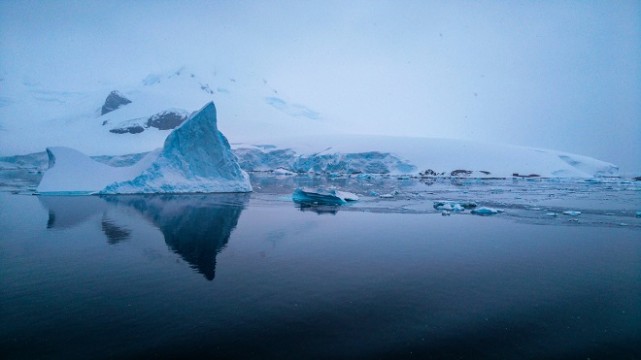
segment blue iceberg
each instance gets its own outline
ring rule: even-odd
[[[296,203],[302,204],[319,205],[331,205],[336,206],[343,205],[349,202],[358,200],[358,196],[352,193],[332,189],[328,190],[320,189],[299,188],[294,191],[291,199]]]
[[[481,207],[471,210],[471,213],[477,215],[484,216],[495,215],[502,212],[502,210],[500,210],[488,207]]]

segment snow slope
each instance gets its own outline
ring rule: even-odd
[[[115,167],[100,163],[75,150],[67,148],[48,148],[50,170],[46,171],[37,191],[42,194],[85,194],[99,192],[107,194],[130,193],[179,193],[248,192],[252,190],[248,175],[240,169],[225,137],[218,130],[216,124],[216,109],[211,101],[186,121],[167,138],[163,148],[149,153],[136,163],[130,166]]]

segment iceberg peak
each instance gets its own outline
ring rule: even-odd
[[[187,193],[198,192],[202,193],[223,192],[247,192],[252,191],[248,175],[240,167],[235,156],[232,152],[228,140],[217,128],[217,117],[214,102],[209,102],[177,128],[168,136],[158,157],[149,168],[133,179],[108,185],[100,193]]]
[[[91,159],[70,149],[66,151],[56,151],[53,167],[47,171],[38,189],[39,193],[55,193],[80,191],[107,194],[166,193],[208,193],[231,192],[251,192],[252,188],[247,173],[240,169],[236,156],[232,153],[228,140],[217,128],[216,108],[213,102],[209,102],[198,111],[193,114],[166,138],[163,148],[149,154],[144,162],[140,162],[129,167],[113,167],[96,163]],[[74,154],[73,159],[61,162],[67,166],[62,167],[58,166],[60,156],[64,157],[65,153]],[[84,180],[91,173],[92,182],[88,185]],[[54,156],[54,152],[49,151],[50,159]]]

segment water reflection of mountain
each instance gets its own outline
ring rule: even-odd
[[[135,209],[139,212],[162,232],[166,243],[170,249],[179,255],[197,271],[201,273],[209,280],[213,280],[215,276],[216,256],[226,245],[232,232],[237,225],[240,215],[249,199],[249,194],[211,194],[207,195],[145,195],[123,196],[109,196],[103,197],[106,201],[120,205],[126,205]]]

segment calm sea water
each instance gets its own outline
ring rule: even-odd
[[[585,210],[581,222],[560,216],[550,220],[518,207],[519,195],[512,209],[492,218],[464,215],[441,216],[429,203],[409,196],[391,201],[375,201],[348,208],[297,208],[284,193],[258,193],[250,195],[66,197],[41,197],[0,193],[0,351],[5,359],[204,358],[306,359],[315,358],[554,359],[640,359],[641,349],[641,219],[630,216],[601,221],[609,215]],[[489,188],[497,204],[504,200],[505,190]],[[548,198],[546,191],[539,191],[540,198]],[[607,194],[595,199],[610,199]]]

